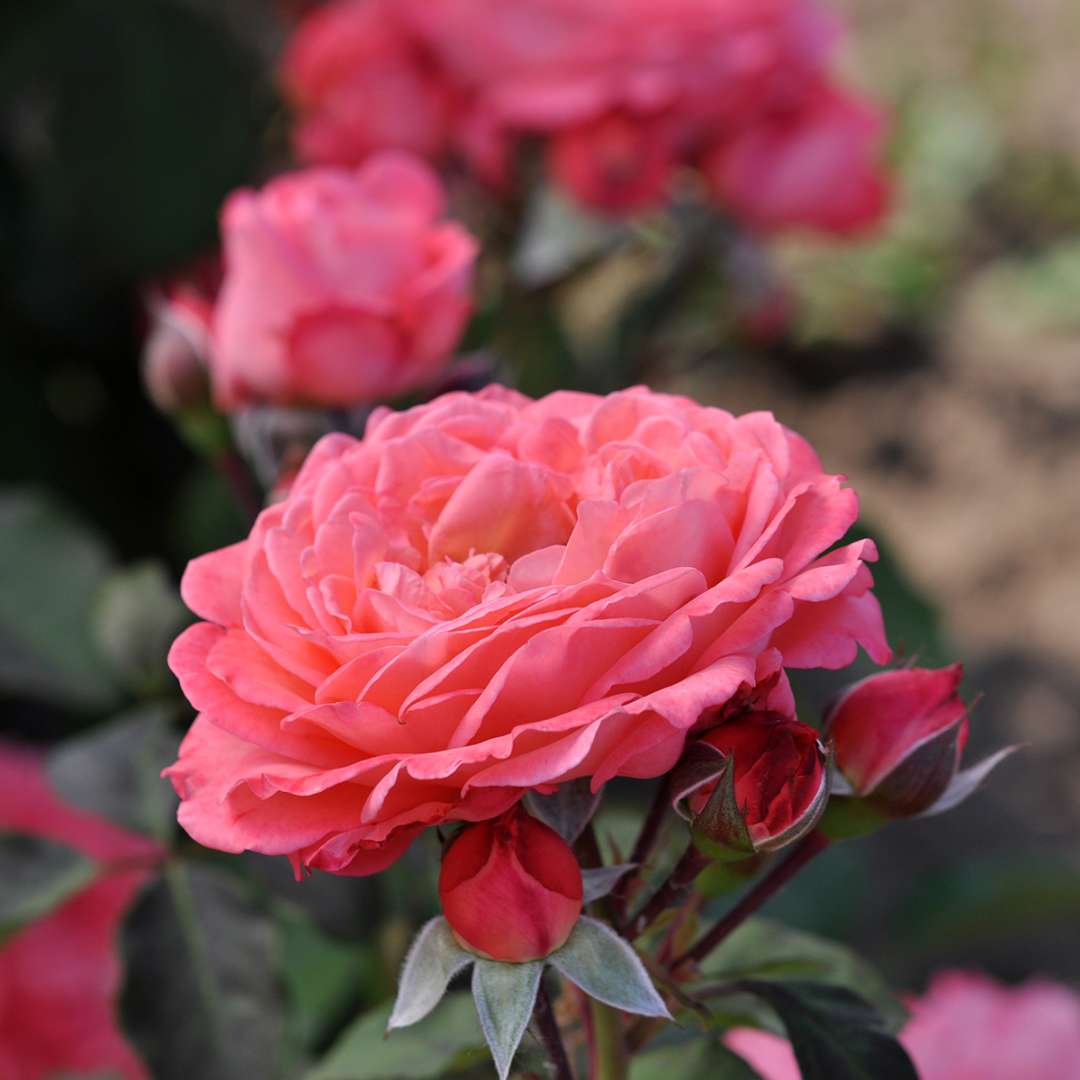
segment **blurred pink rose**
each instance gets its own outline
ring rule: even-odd
[[[391,397],[421,386],[442,372],[463,329],[471,307],[471,276],[477,245],[460,225],[443,220],[444,194],[437,178],[424,164],[404,154],[386,152],[354,171],[315,169],[278,177],[260,191],[241,190],[230,197],[222,213],[225,277],[214,315],[211,366],[216,401],[227,411],[252,402],[294,403],[345,406]]]
[[[883,117],[865,102],[823,85],[790,109],[781,110],[735,132],[706,155],[704,170],[718,200],[750,226],[767,231],[804,226],[838,234],[854,232],[876,223],[887,208],[889,197],[888,184],[880,168],[880,146],[883,134]]]
[[[115,998],[121,984],[121,969],[115,942],[121,920],[151,871],[146,866],[161,853],[155,844],[143,837],[125,832],[110,823],[61,802],[49,786],[39,758],[30,751],[0,744],[0,829],[51,839],[74,848],[101,865],[99,873],[90,885],[40,919],[22,928],[0,946],[0,1079],[5,1080],[38,1080],[62,1073],[104,1073],[140,1080],[148,1075],[116,1025]]]
[[[459,144],[481,176],[500,176],[507,143],[535,137],[549,138],[549,160],[555,179],[583,203],[606,212],[624,213],[662,204],[677,166],[702,165],[721,204],[756,227],[805,225],[840,233],[871,223],[884,211],[886,188],[877,160],[880,124],[870,107],[834,88],[827,73],[838,26],[814,0],[522,0],[401,0],[400,7],[448,80],[457,87],[469,138]]]
[[[955,971],[938,974],[922,997],[910,1002],[911,1018],[902,1033],[902,1039],[924,1080],[1080,1080],[1080,994],[1048,980],[1034,979],[1014,988],[1004,986],[981,974]]]
[[[899,1036],[923,1080],[1080,1080],[1080,996],[1065,986],[1037,979],[1010,989],[979,973],[945,972],[933,979],[926,994],[909,1002],[912,1016]],[[765,1080],[799,1080],[800,1073],[789,1043],[781,1037],[753,1029],[735,1029],[726,1035],[725,1042],[752,1065]]]
[[[316,445],[284,501],[263,510],[247,540],[191,562],[182,585],[185,602],[204,619],[178,638],[169,660],[198,716],[169,774],[181,798],[180,821],[194,839],[212,848],[290,855],[296,865],[346,873],[372,873],[393,861],[423,827],[447,820],[484,820],[505,811],[527,790],[588,776],[596,789],[615,776],[654,777],[674,766],[690,731],[710,724],[733,696],[790,717],[794,709],[783,667],[844,667],[862,646],[880,663],[890,657],[867,563],[877,555],[870,540],[831,550],[857,518],[857,496],[823,468],[808,443],[762,412],[740,417],[640,387],[605,397],[562,391],[536,402],[498,386],[475,394],[453,393],[402,413],[377,410],[362,441],[335,434]]]
[[[451,90],[436,74],[421,45],[400,21],[397,0],[344,0],[313,10],[304,18],[291,39],[281,64],[280,79],[284,92],[298,114],[293,139],[298,156],[306,163],[356,165],[378,150],[401,149],[436,159],[448,145],[453,110]]]

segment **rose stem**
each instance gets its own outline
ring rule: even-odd
[[[624,935],[632,940],[643,934],[664,911],[680,902],[698,876],[710,864],[710,859],[691,844],[676,865],[667,879],[632,920]]]
[[[241,512],[251,521],[255,521],[263,506],[263,499],[257,488],[247,465],[235,449],[230,447],[216,456],[215,463],[219,471],[226,481]]]
[[[829,845],[829,839],[819,831],[815,830],[795,847],[786,858],[775,866],[710,930],[688,949],[672,961],[671,970],[676,973],[679,968],[688,963],[698,963],[774,895],[817,855]]]
[[[661,829],[669,809],[669,784],[665,781],[660,783],[643,823],[629,860],[637,868],[618,884],[612,895],[613,905],[620,922],[625,921],[628,904],[642,885],[647,864],[651,858],[661,834]]]
[[[629,1063],[621,1017],[616,1010],[590,997],[589,1002],[592,1037],[591,1046],[590,1080],[626,1080],[629,1070]]]
[[[575,1080],[566,1052],[548,993],[541,980],[535,1004],[534,1018],[536,1027],[554,1067],[557,1080]]]

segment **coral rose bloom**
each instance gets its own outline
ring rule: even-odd
[[[199,715],[169,773],[182,799],[180,822],[196,840],[211,847],[289,855],[296,865],[358,875],[389,865],[422,827],[448,820],[483,820],[503,812],[527,790],[586,776],[596,789],[615,776],[650,778],[670,770],[695,726],[711,724],[735,694],[744,708],[760,683],[763,707],[794,715],[783,666],[841,668],[853,660],[859,643],[880,663],[890,657],[866,561],[876,557],[870,540],[829,551],[855,520],[858,500],[837,476],[827,475],[809,445],[763,412],[740,417],[640,388],[605,397],[563,392],[535,401],[498,386],[474,395],[455,393],[402,413],[376,411],[363,440],[332,434],[316,445],[285,500],[264,510],[246,541],[193,561],[183,580],[184,599],[204,620],[183,633],[171,651],[170,664]]]

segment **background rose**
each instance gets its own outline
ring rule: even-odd
[[[671,769],[694,726],[761,682],[763,707],[791,716],[793,702],[781,667],[845,667],[861,643],[876,661],[889,656],[866,562],[876,556],[870,540],[829,551],[855,521],[858,500],[839,477],[826,475],[809,445],[762,412],[741,417],[640,388],[603,398],[562,391],[537,402],[496,386],[475,395],[453,394],[402,413],[376,412],[363,441],[331,435],[314,449],[286,499],[262,512],[248,540],[191,562],[182,584],[186,603],[205,619],[176,640],[169,662],[199,713],[170,774],[183,800],[179,820],[194,838],[207,846],[290,855],[296,864],[347,873],[373,872],[392,862],[422,827],[442,820],[484,820],[509,807],[523,790],[588,776],[596,788],[615,776],[652,777]]]
[[[92,883],[43,917],[22,928],[0,946],[0,1076],[5,1080],[34,1080],[63,1073],[106,1073],[130,1080],[141,1080],[147,1073],[116,1025],[114,1000],[121,984],[121,969],[115,941],[121,921],[150,870],[131,866],[131,860],[150,860],[160,852],[154,843],[63,803],[50,788],[39,758],[30,751],[0,744],[0,829],[46,838],[73,847],[102,866]]]
[[[226,275],[215,313],[211,357],[215,396],[221,408],[232,409],[252,401],[346,405],[398,395],[432,379],[445,365],[468,317],[475,242],[461,226],[441,220],[445,199],[438,179],[424,164],[403,154],[386,152],[355,171],[316,169],[280,176],[258,192],[246,190],[232,194],[221,215]]]
[[[978,973],[951,971],[936,976],[923,996],[908,1002],[912,1015],[900,1037],[923,1080],[1076,1080],[1080,1075],[1080,997],[1068,987],[1037,978],[1012,989]],[[724,1040],[753,1066],[765,1080],[799,1080],[800,1072],[790,1045],[785,1039],[761,1030],[743,1028],[731,1031]]]
[[[307,163],[359,164],[371,154],[386,149],[402,149],[432,158],[439,157],[449,140],[453,96],[450,87],[437,77],[419,42],[401,22],[397,0],[347,0],[316,9],[303,20],[292,37],[281,64],[280,81],[298,116],[293,135],[296,154]]]
[[[552,175],[582,203],[617,214],[662,203],[677,164],[704,165],[717,200],[755,227],[805,225],[842,233],[875,222],[886,207],[886,189],[877,164],[881,122],[869,105],[834,89],[827,71],[838,27],[822,8],[805,0],[730,3],[707,0],[608,2],[604,0],[526,0],[509,6],[494,0],[404,0],[404,9],[446,77],[459,88],[468,130],[487,134],[462,146],[480,175],[504,179],[506,143],[537,135],[548,137]]]

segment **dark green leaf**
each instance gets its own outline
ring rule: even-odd
[[[733,990],[752,994],[769,1004],[779,1017],[791,1042],[804,1080],[919,1080],[915,1069],[902,1045],[888,1031],[879,1013],[861,997],[841,987],[809,982],[768,982],[756,980],[741,980],[731,985]]]
[[[101,587],[111,568],[110,554],[99,537],[47,495],[35,491],[10,491],[0,496],[0,688],[66,706],[89,710],[108,708],[116,699],[116,688],[92,640],[91,617]]]
[[[177,799],[170,784],[160,776],[161,770],[176,759],[179,740],[169,724],[172,707],[164,704],[150,704],[131,710],[111,722],[62,743],[48,757],[48,773],[53,786],[66,801],[131,829],[149,834],[167,844],[174,833]]]
[[[552,795],[540,795],[530,791],[525,798],[525,804],[530,813],[560,834],[568,843],[574,844],[591,820],[601,802],[602,792],[592,792],[588,778],[564,783]]]
[[[190,619],[163,565],[154,561],[146,561],[116,572],[105,583],[98,601],[94,622],[95,639],[100,651],[119,680],[134,693],[145,695],[160,693],[173,685],[166,663],[168,648],[178,632]]]
[[[761,1080],[758,1073],[746,1062],[713,1036],[707,1035],[688,1042],[684,1041],[653,1050],[634,1059],[630,1072],[630,1080],[717,1080]]]
[[[125,1024],[156,1080],[236,1080],[241,1077],[274,1078],[282,1073],[283,995],[276,971],[276,943],[273,923],[234,878],[214,868],[177,861],[169,865],[164,875],[140,900],[125,926],[123,946],[127,962],[127,978],[122,997]]]
[[[464,993],[452,993],[419,1025],[385,1034],[391,1008],[388,1004],[363,1016],[348,1029],[322,1061],[306,1076],[305,1080],[424,1080],[450,1075],[489,1060],[471,995]]]
[[[333,1027],[344,1019],[366,993],[375,962],[370,949],[360,944],[335,939],[324,933],[305,910],[294,904],[282,901],[274,906],[273,912],[277,928],[279,969],[288,995],[288,1033],[291,1044],[301,1053],[313,1051],[320,1046]]]
[[[0,895],[0,941],[29,922],[45,915],[88,884],[95,874],[95,865],[76,851],[64,845],[40,838],[12,832],[0,833],[0,881],[4,882]]]
[[[709,981],[745,979],[797,978],[849,989],[868,999],[881,1014],[892,1031],[899,1030],[906,1018],[906,1012],[891,992],[881,976],[871,965],[846,946],[819,936],[790,928],[770,919],[756,918],[748,921],[731,935],[704,963],[703,970]]]

